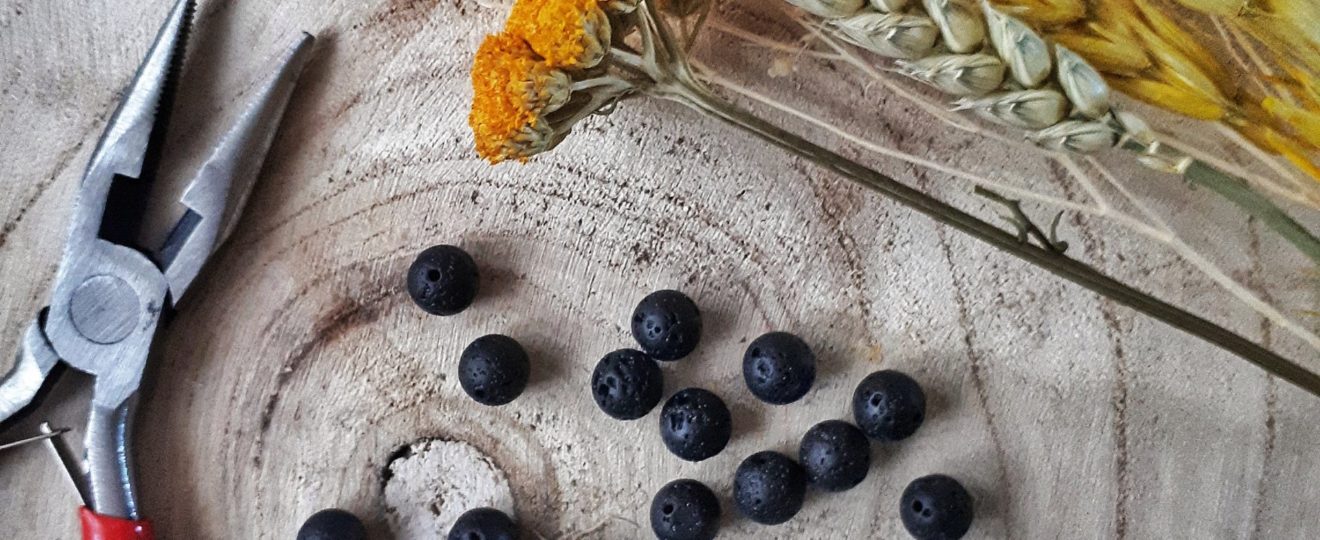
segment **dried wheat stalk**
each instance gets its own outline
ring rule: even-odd
[[[1079,55],[1061,45],[1048,43],[1027,25],[984,2],[978,5],[965,0],[924,0],[917,6],[902,0],[873,0],[865,6],[858,0],[787,0],[793,4],[824,19],[845,40],[883,56],[895,58],[901,72],[957,96],[955,109],[972,111],[989,120],[1029,131],[1028,138],[1048,148],[1087,152],[1112,147],[1125,138],[1142,142],[1141,162],[1163,170],[1182,172],[1191,158],[1160,146],[1152,131],[1132,115],[1115,111],[1110,100],[1110,89],[1098,72]]]
[[[970,111],[987,120],[1027,131],[1026,138],[1047,149],[1088,153],[1118,146],[1135,153],[1137,161],[1156,170],[1182,175],[1191,182],[1209,188],[1263,221],[1311,259],[1320,264],[1320,241],[1262,195],[1245,187],[1240,179],[1164,143],[1138,116],[1114,107],[1108,82],[1086,59],[1058,42],[1048,42],[1025,23],[982,0],[868,0],[786,0],[823,20],[841,39],[882,56],[895,58],[899,71],[956,96],[953,109]]]

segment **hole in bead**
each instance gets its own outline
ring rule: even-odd
[[[921,513],[924,507],[921,501],[913,501],[912,506],[913,511],[916,512]]]
[[[482,534],[478,532],[469,532],[467,536],[467,540],[485,540]]]
[[[436,269],[428,269],[425,275],[427,280],[433,282],[438,281],[441,276],[441,272]]]
[[[665,515],[670,515],[674,512],[675,508],[673,504],[666,503],[662,507],[662,513]]]
[[[872,395],[869,402],[872,407],[878,407],[881,402],[881,397],[878,395]]]

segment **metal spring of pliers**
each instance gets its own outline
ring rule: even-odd
[[[302,33],[280,57],[268,79],[256,86],[251,99],[180,197],[184,212],[161,245],[145,249],[138,240],[151,186],[159,168],[166,130],[180,76],[195,0],[177,1],[95,149],[80,186],[68,239],[53,287],[50,305],[30,324],[21,341],[16,363],[0,381],[0,435],[10,435],[20,419],[32,416],[66,366],[91,376],[94,381],[84,434],[85,455],[79,456],[55,432],[46,435],[84,503],[79,513],[84,539],[152,539],[151,525],[139,513],[132,461],[132,425],[139,387],[161,320],[175,308],[212,254],[231,231],[263,162],[298,78],[309,57],[313,37]]]

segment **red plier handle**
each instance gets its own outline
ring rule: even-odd
[[[154,536],[150,522],[143,520],[137,521],[98,514],[84,506],[79,508],[79,514],[82,527],[82,540],[153,540]]]

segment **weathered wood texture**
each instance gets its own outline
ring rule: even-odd
[[[874,473],[857,489],[842,495],[813,496],[796,520],[771,530],[729,517],[728,537],[901,538],[896,501],[907,480],[932,472],[952,473],[971,487],[978,501],[977,538],[1320,538],[1319,400],[1203,343],[1044,274],[679,106],[646,101],[625,103],[614,115],[587,121],[561,148],[524,166],[490,167],[474,158],[466,122],[469,62],[481,35],[499,27],[502,14],[465,0],[204,1],[172,140],[181,153],[166,168],[194,165],[267,59],[299,28],[319,34],[319,46],[240,227],[169,328],[154,360],[157,379],[141,413],[138,448],[144,508],[165,538],[291,538],[303,518],[323,506],[343,506],[369,519],[374,532],[386,537],[380,473],[396,448],[424,437],[460,438],[484,450],[508,475],[520,519],[546,537],[605,524],[598,538],[645,537],[649,496],[669,479],[692,476],[726,493],[737,461],[760,448],[795,452],[797,438],[815,421],[844,416],[853,384],[882,366],[906,370],[924,382],[932,399],[929,422],[912,441],[876,449]],[[0,0],[0,207],[0,332],[10,352],[21,328],[45,301],[78,179],[99,131],[163,17],[163,0]],[[707,314],[708,332],[695,358],[665,368],[669,389],[699,384],[723,394],[735,411],[736,437],[724,454],[701,464],[683,463],[665,453],[652,416],[629,424],[609,420],[592,405],[586,385],[596,358],[630,343],[625,320],[637,299],[659,287],[679,287],[694,296]],[[836,69],[806,66],[792,79],[767,79],[768,54],[724,42],[701,53],[717,69],[846,120],[846,127],[931,158],[971,164],[1084,199],[1041,158],[954,132],[892,96]],[[1215,240],[1227,270],[1290,309],[1316,304],[1297,257],[1228,207],[1167,177],[1128,167],[1119,172],[1198,241]],[[1308,353],[1176,259],[1108,225],[1071,217],[1064,226],[1079,256],[1260,340],[1296,358]],[[0,525],[14,538],[74,538],[74,498],[45,452],[34,446],[0,455]],[[771,328],[801,333],[820,352],[820,384],[801,404],[782,407],[759,405],[743,387],[738,365],[746,341]],[[429,318],[411,305],[400,285],[410,257],[428,244],[461,243],[482,263],[486,287],[477,305],[457,318]],[[458,353],[470,339],[491,332],[510,333],[534,354],[534,382],[524,398],[503,408],[478,407],[464,397],[453,374]],[[886,160],[875,165],[989,216],[964,183]],[[737,24],[776,26],[759,15],[729,11]]]

